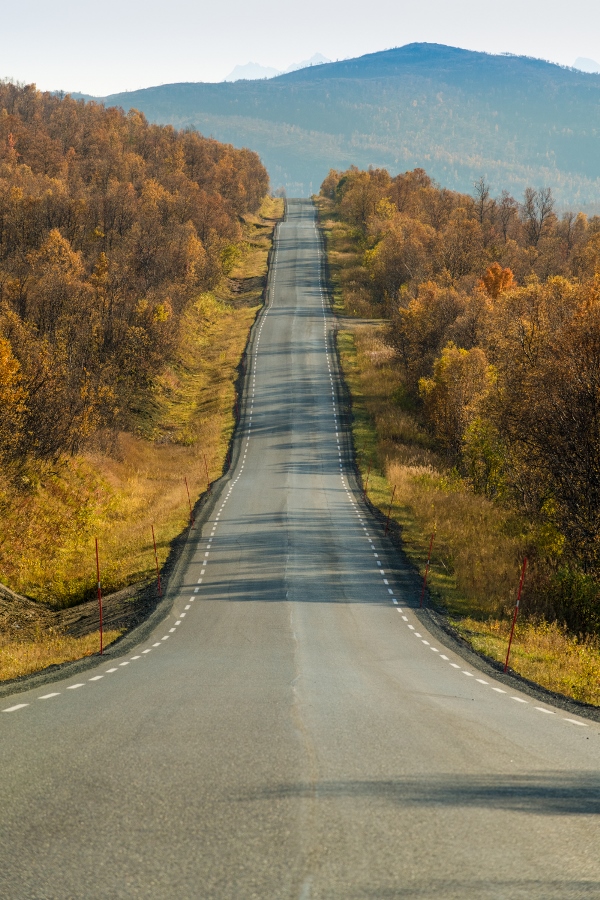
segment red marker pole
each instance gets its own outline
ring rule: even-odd
[[[517,598],[513,616],[507,653],[504,668],[504,672],[506,673],[508,668],[509,658],[519,609],[521,596],[527,564],[527,558],[524,558],[521,574],[519,585]]]
[[[363,492],[363,498],[366,503],[366,501],[367,491],[371,468],[371,463],[369,463],[368,468],[367,476],[366,477]]]
[[[95,542],[96,563],[97,575],[97,592],[99,608],[99,624],[100,646],[100,654],[103,655],[103,617],[102,596],[100,576],[98,541],[96,537]]]
[[[396,489],[396,486],[394,485],[391,499],[386,522],[385,530],[384,534],[387,535],[389,527],[390,517]]]
[[[433,544],[435,535],[435,530],[432,534],[430,542],[428,557],[420,598],[420,607],[422,607],[427,583]]]
[[[187,479],[187,477],[184,478],[185,482],[190,512],[191,524],[192,528],[195,524],[195,521],[192,508],[190,494]]]
[[[152,533],[154,549],[155,560],[157,576],[157,580],[158,590],[159,596],[162,596],[161,581],[158,560],[156,543],[155,536],[154,527],[152,524]]]

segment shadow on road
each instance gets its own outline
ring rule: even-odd
[[[238,798],[241,802],[292,798],[320,800],[341,799],[356,800],[375,799],[387,804],[418,807],[474,807],[536,815],[565,816],[581,815],[596,816],[600,814],[600,774],[596,772],[567,773],[562,771],[510,776],[502,775],[435,775],[424,778],[414,777],[389,780],[348,780],[282,784]]]

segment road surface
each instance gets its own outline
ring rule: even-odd
[[[563,900],[600,897],[600,725],[535,700],[481,674],[424,630],[415,614],[412,583],[351,488],[347,436],[340,419],[332,318],[322,284],[320,245],[310,202],[293,200],[278,234],[268,302],[254,330],[241,430],[233,471],[194,540],[169,616],[139,648],[71,678],[4,698],[0,703],[0,896],[9,900],[62,900],[69,898],[198,898],[214,900],[337,900],[405,898]]]

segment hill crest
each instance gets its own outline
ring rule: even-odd
[[[483,175],[497,192],[505,188],[519,197],[527,185],[552,187],[561,205],[600,210],[600,76],[531,57],[493,54],[430,43],[412,44],[286,73],[268,80],[219,83],[180,83],[98,98],[107,104],[140,109],[152,121],[197,129],[220,140],[255,149],[266,163],[274,188],[283,185],[290,194],[302,196],[317,190],[329,168],[344,169],[351,165],[385,167],[393,174],[419,165],[443,185],[463,191],[472,189],[473,182]]]

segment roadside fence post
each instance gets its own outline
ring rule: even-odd
[[[423,582],[420,598],[420,607],[422,607],[426,589],[431,558],[435,534],[435,529],[432,533],[430,542],[427,562]]]
[[[157,580],[158,592],[159,596],[162,596],[161,582],[159,566],[158,561],[157,550],[155,536],[154,527],[152,524],[152,532],[154,551],[155,560],[157,576]]]
[[[364,485],[363,492],[363,499],[366,503],[368,484],[368,483],[370,475],[372,463],[370,462],[369,462],[367,474]]]
[[[396,490],[396,485],[394,485],[391,499],[388,511],[385,529],[384,534],[387,535],[389,527],[391,511],[393,503]]]
[[[203,451],[203,455],[205,466],[207,482],[207,492],[210,493],[211,489],[210,481],[209,478],[209,474],[206,456],[204,452]]]
[[[97,572],[97,591],[99,610],[99,626],[100,648],[100,654],[103,655],[103,615],[102,596],[100,575],[99,558],[98,540],[96,537],[95,540],[96,570]]]
[[[508,669],[509,658],[519,609],[524,580],[528,559],[525,557],[523,562],[520,579],[516,603],[515,605],[511,628],[506,658],[504,668],[504,672],[506,673]]]
[[[189,488],[187,480],[187,477],[184,478],[187,493],[190,512],[191,523],[191,527],[195,526],[195,521],[192,508],[190,495]]]

